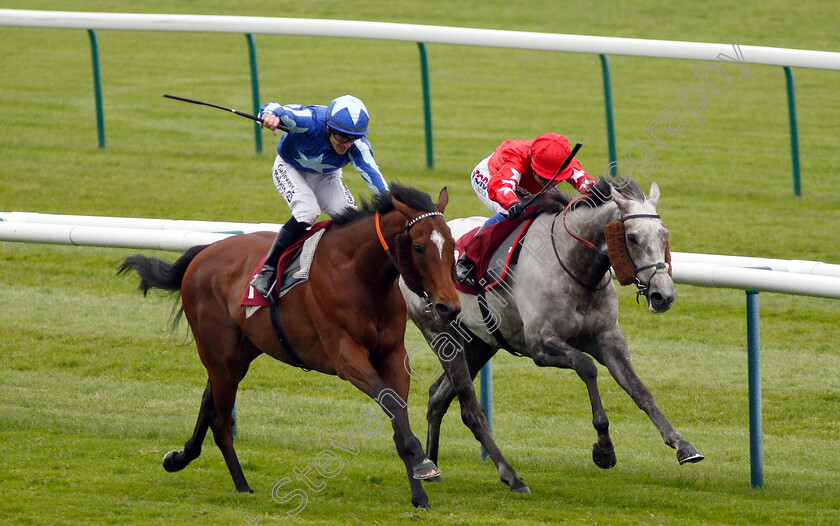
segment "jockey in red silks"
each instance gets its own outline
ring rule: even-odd
[[[547,133],[530,140],[507,140],[497,147],[492,154],[478,163],[471,175],[471,184],[478,197],[485,205],[496,213],[485,222],[485,226],[493,224],[506,218],[513,219],[521,216],[525,212],[523,202],[538,192],[557,175],[554,185],[567,180],[575,189],[585,195],[597,180],[588,175],[577,159],[573,159],[558,176],[557,172],[570,153],[571,149],[567,137],[554,133]],[[463,255],[458,259],[457,270],[459,279],[468,278],[474,269],[474,264]]]

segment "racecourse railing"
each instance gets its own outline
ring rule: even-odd
[[[751,482],[753,487],[763,487],[763,445],[760,366],[760,328],[758,295],[760,291],[840,299],[840,265],[804,260],[788,260],[674,252],[672,256],[673,278],[676,283],[707,287],[740,289],[746,291],[750,438]],[[233,235],[263,230],[277,231],[282,225],[114,217],[59,215],[22,212],[0,213],[0,241],[10,241],[182,251],[194,245],[211,243]],[[490,360],[481,371],[481,401],[492,429],[492,364]]]
[[[801,183],[798,132],[792,67],[840,70],[840,53],[741,45],[734,40],[731,44],[718,44],[498,30],[375,22],[229,16],[73,12],[0,9],[0,25],[87,29],[90,37],[93,64],[99,146],[105,148],[105,137],[96,29],[241,33],[246,35],[249,48],[253,104],[255,114],[259,106],[259,87],[255,44],[253,34],[271,34],[358,38],[416,42],[419,48],[422,74],[427,166],[432,169],[434,161],[431,116],[431,101],[425,43],[464,45],[597,54],[601,60],[606,116],[610,168],[617,166],[613,111],[608,55],[621,55],[681,59],[720,61],[780,66],[784,68],[787,91],[794,195],[801,196]],[[258,154],[262,149],[260,129],[255,122],[255,147]],[[624,157],[632,166],[632,143],[625,148]]]

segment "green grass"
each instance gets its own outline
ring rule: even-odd
[[[840,522],[840,353],[840,312],[837,301],[761,293],[765,489],[750,489],[744,292],[679,285],[676,305],[665,315],[652,316],[634,302],[633,290],[620,290],[621,319],[638,371],[675,427],[708,457],[701,464],[680,466],[655,429],[602,367],[599,382],[619,460],[614,470],[600,471],[589,458],[595,436],[584,386],[571,371],[544,370],[507,355],[494,359],[495,435],[501,449],[534,493],[514,496],[499,482],[493,466],[478,459],[478,445],[453,408],[444,423],[441,457],[444,483],[427,486],[433,510],[412,509],[405,476],[388,433],[359,440],[358,456],[332,447],[370,402],[345,381],[313,373],[305,374],[264,357],[255,362],[239,393],[237,450],[255,495],[237,495],[218,449],[209,438],[199,459],[177,475],[163,472],[160,458],[190,437],[206,377],[192,344],[184,344],[185,328],[166,336],[170,298],[138,295],[135,280],[115,276],[115,261],[133,250],[0,242],[0,486],[0,518],[11,524],[243,524],[261,514],[261,525],[286,523],[297,499],[282,504],[272,499],[272,487],[288,476],[276,498],[302,486],[293,473],[313,466],[319,452],[334,449],[344,468],[319,491],[307,490],[309,501],[295,521],[319,524],[389,524],[422,521],[447,524],[835,524]],[[269,179],[274,137],[264,132],[264,154],[254,155],[252,126],[244,119],[162,98],[168,92],[247,110],[251,109],[246,40],[235,34],[99,31],[108,147],[97,149],[88,37],[83,30],[0,27],[0,211],[283,223],[289,214]],[[385,175],[434,194],[445,184],[451,195],[448,218],[487,214],[466,182],[471,168],[502,140],[556,130],[585,145],[578,156],[589,172],[600,175],[607,160],[600,63],[590,55],[428,44],[436,157],[434,170],[426,170],[418,51],[414,43],[256,35],[262,99],[322,104],[345,92],[362,97],[373,115],[371,141]],[[693,118],[678,135],[663,136],[655,174],[635,177],[645,189],[655,180],[662,190],[661,210],[675,251],[840,261],[836,226],[840,220],[837,72],[795,69],[804,196],[793,199],[786,101],[782,68],[751,65],[749,78],[725,64],[733,80],[709,97],[702,124]],[[578,3],[486,1],[480,2],[220,2],[125,2],[8,0],[3,8],[333,18],[727,43],[837,51],[840,47],[832,2],[711,3],[685,8],[669,2]],[[686,61],[612,56],[611,63],[619,155],[688,85],[697,82]],[[415,381],[409,403],[414,432],[424,441],[427,384]],[[423,374],[435,370],[431,352],[419,352],[411,362]],[[350,168],[344,178],[356,196],[367,196],[366,187]],[[423,346],[417,331],[409,328],[408,347]],[[148,252],[172,260],[177,254]]]

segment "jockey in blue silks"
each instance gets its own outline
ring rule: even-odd
[[[258,293],[268,297],[275,280],[277,262],[282,252],[297,240],[322,212],[332,216],[356,205],[354,198],[342,181],[342,168],[351,163],[376,196],[389,189],[375,161],[370,144],[365,136],[368,132],[369,114],[362,101],[350,94],[335,98],[328,106],[281,105],[273,102],[265,103],[260,109],[263,127],[271,129],[276,134],[276,128],[281,124],[289,130],[281,139],[277,147],[278,154],[273,164],[273,180],[277,189],[287,202],[292,212],[292,217],[280,230],[269,251],[264,266],[250,283]]]

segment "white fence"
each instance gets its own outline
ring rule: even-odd
[[[244,33],[298,35],[371,39],[555,51],[699,60],[718,60],[723,46],[719,44],[576,35],[376,22],[230,16],[71,12],[0,9],[0,25],[61,28]],[[840,70],[840,53],[744,45],[740,47],[745,63]]]
[[[194,245],[211,243],[231,235],[257,231],[278,231],[282,225],[271,223],[243,223],[93,216],[61,215],[20,212],[0,213],[0,241],[10,241],[182,251]],[[677,283],[708,287],[761,291],[840,299],[840,265],[806,260],[789,260],[735,256],[672,252],[673,279]],[[482,222],[485,218],[474,217],[449,221],[454,234],[463,233],[465,227]]]

